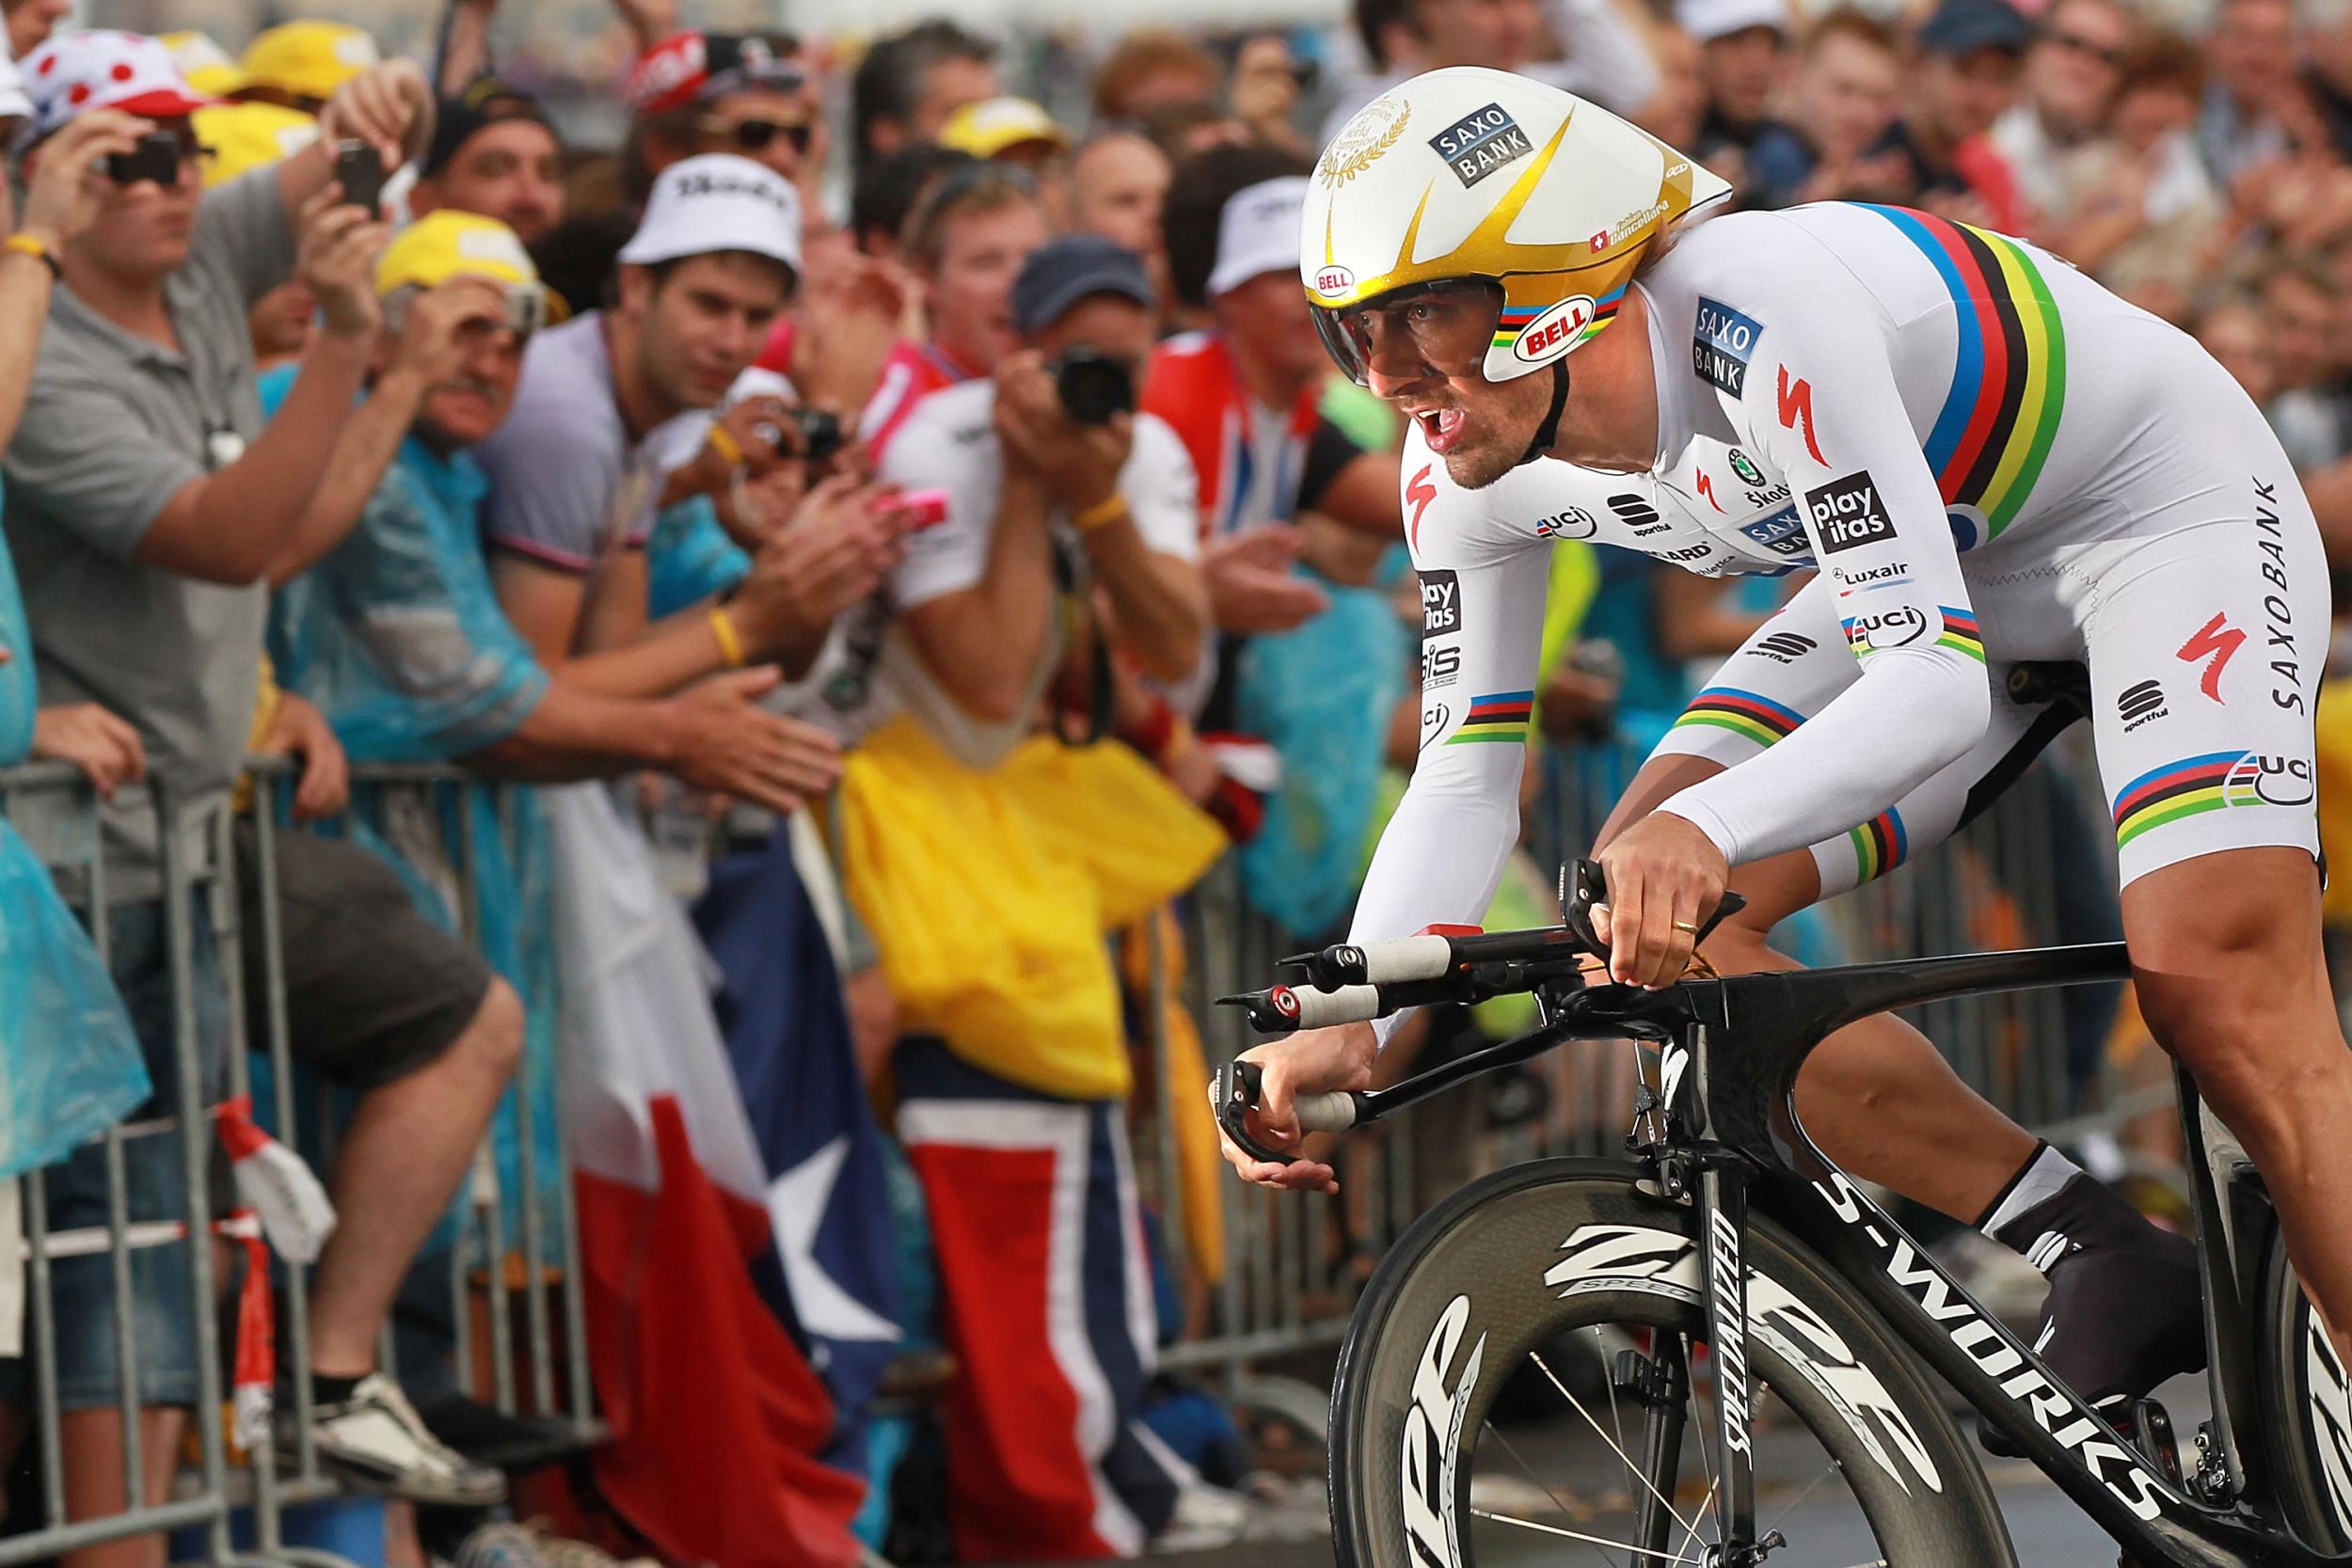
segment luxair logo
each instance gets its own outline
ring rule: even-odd
[[[1807,510],[1825,554],[1835,554],[1893,536],[1893,526],[1878,498],[1871,475],[1866,470],[1850,475],[1805,495]]]
[[[2312,764],[2305,759],[2249,752],[2232,768],[2224,782],[2224,799],[2230,806],[2263,804],[2278,806],[2302,806],[2314,800],[2315,787]]]
[[[1345,294],[1355,287],[1356,279],[1351,270],[1343,266],[1330,265],[1322,268],[1316,273],[1313,285],[1317,293],[1328,297],[1338,297]]]
[[[1458,120],[1429,139],[1428,145],[1445,160],[1463,187],[1470,188],[1500,169],[1534,151],[1531,140],[1501,104],[1491,103]]]
[[[1594,319],[1597,305],[1590,296],[1578,295],[1557,303],[1533,320],[1513,342],[1513,356],[1528,364],[1541,364],[1575,344]]]

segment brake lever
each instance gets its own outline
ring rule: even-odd
[[[1604,876],[1597,863],[1588,859],[1579,859],[1563,863],[1560,892],[1564,921],[1576,936],[1579,943],[1595,956],[1606,957],[1610,951],[1608,943],[1601,940],[1591,920],[1594,906],[1607,902]],[[1724,921],[1746,907],[1747,900],[1738,893],[1726,890],[1710,914],[1701,924],[1692,942],[1694,947],[1702,944]]]
[[[1247,1114],[1259,1105],[1263,1091],[1263,1070],[1256,1063],[1237,1059],[1218,1066],[1213,1076],[1209,1093],[1216,1120],[1234,1144],[1259,1161],[1286,1165],[1303,1158],[1299,1153],[1270,1148],[1248,1133]],[[1302,1132],[1344,1132],[1364,1118],[1366,1107],[1363,1091],[1337,1091],[1299,1096],[1293,1109]]]

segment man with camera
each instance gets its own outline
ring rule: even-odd
[[[896,663],[898,695],[974,766],[985,766],[1026,733],[1057,655],[1056,535],[1099,590],[1109,615],[1105,640],[1117,653],[1157,679],[1182,679],[1199,659],[1208,607],[1198,571],[1193,467],[1172,431],[1157,418],[1135,413],[1136,381],[1155,340],[1155,296],[1142,260],[1100,236],[1073,233],[1031,252],[1011,289],[1011,317],[1023,342],[989,380],[967,382],[927,397],[898,430],[882,460],[882,476],[914,491],[946,491],[946,521],[910,537],[907,561],[889,578],[898,642],[914,659]]]
[[[308,505],[327,474],[374,343],[377,316],[368,275],[386,234],[372,212],[342,200],[332,183],[330,144],[357,140],[396,163],[425,93],[421,75],[405,64],[367,69],[341,86],[321,111],[323,142],[205,195],[190,116],[202,105],[157,40],[114,31],[58,37],[24,63],[34,113],[24,167],[37,182],[43,158],[76,154],[57,134],[83,115],[108,108],[139,118],[139,140],[90,175],[91,221],[63,245],[37,232],[13,239],[57,277],[26,413],[7,453],[7,531],[24,586],[44,702],[98,702],[135,728],[151,772],[168,775],[193,808],[224,801],[254,725],[268,576],[314,558],[336,542]],[[56,1262],[51,1309],[76,1330],[131,1313],[139,1341],[145,1500],[164,1500],[181,1413],[197,1393],[187,1244],[138,1253],[130,1301],[116,1301],[105,1259]],[[109,814],[110,959],[166,1104],[171,1102],[173,1016],[154,825],[129,813]],[[102,1329],[59,1336],[68,1508],[77,1518],[120,1509],[122,1469],[114,1335]],[[263,428],[246,325],[250,303],[300,270],[323,314],[279,417]],[[485,978],[443,1053],[496,1077],[513,1060],[518,1028],[510,996]],[[147,1136],[127,1146],[134,1221],[185,1220],[193,1206],[171,1139]],[[197,921],[190,980],[207,1076],[224,1049],[226,988],[206,922]],[[52,1227],[91,1223],[106,1205],[103,1164],[92,1158],[54,1172],[47,1190]],[[114,1549],[109,1562],[162,1561],[159,1543]],[[5,1399],[23,1402],[13,1364]]]
[[[850,757],[841,807],[848,887],[872,931],[907,1029],[895,1056],[902,1136],[929,1197],[958,1377],[949,1389],[949,1514],[964,1559],[1132,1556],[1152,1536],[1235,1505],[1180,1480],[1134,1419],[1153,1349],[1148,1326],[1104,1303],[1135,1300],[1148,1275],[1133,1236],[1134,1180],[1120,1132],[1131,1079],[1103,930],[1189,884],[1224,845],[1216,829],[1124,749],[1036,738],[1049,680],[1086,650],[1098,694],[1119,660],[1177,679],[1198,659],[1206,625],[1190,461],[1164,421],[1135,411],[1136,379],[1154,340],[1156,297],[1141,258],[1095,234],[1050,240],[1022,264],[1009,296],[1019,346],[986,378],[934,391],[909,415],[882,459],[885,479],[946,497],[946,520],[914,534],[885,592],[892,615],[866,721],[888,718]],[[1037,1306],[1086,1303],[1086,1333],[1036,1340]],[[1135,895],[1122,903],[1104,891],[1091,859],[1113,846]],[[1048,1193],[1074,1193],[1091,1220],[1055,1220]]]

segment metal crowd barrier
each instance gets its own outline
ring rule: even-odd
[[[1186,1338],[1163,1351],[1163,1365],[1215,1374],[1244,1400],[1271,1387],[1255,1374],[1271,1361],[1337,1342],[1371,1263],[1417,1214],[1477,1174],[1532,1157],[1620,1153],[1642,1060],[1630,1042],[1580,1042],[1502,1079],[1442,1100],[1343,1146],[1339,1196],[1273,1194],[1220,1179],[1228,1265],[1212,1291],[1198,1290]],[[2084,736],[2071,736],[1958,835],[1775,935],[1801,961],[1834,962],[2118,936],[2112,842]],[[1905,1014],[1943,1050],[1965,1083],[2024,1125],[2054,1139],[2114,1138],[2132,1118],[2169,1104],[2169,1075],[2138,1091],[2119,1085],[2106,1051],[2117,997],[2045,991],[1939,1004]],[[1185,902],[1190,984],[1184,992],[1212,1064],[1258,1042],[1234,1010],[1209,1006],[1211,998],[1265,984],[1277,958],[1307,944],[1251,910],[1230,857]],[[1551,748],[1525,838],[1541,866],[1584,851],[1643,758],[1629,747],[1608,744]],[[1162,1229],[1179,1279],[1200,1274],[1184,1253],[1170,1107],[1163,1102],[1137,1140],[1138,1172],[1163,1211]]]
[[[213,1110],[203,1094],[192,972],[199,919],[210,928],[228,991],[227,1095],[249,1091],[252,1051],[266,1054],[273,1092],[261,1117],[325,1179],[333,1156],[333,1091],[320,1085],[319,1138],[301,1138],[283,985],[283,927],[274,871],[283,828],[265,805],[253,811],[262,930],[240,930],[232,812],[227,803],[184,804],[168,780],[120,790],[105,816],[147,816],[159,832],[177,1095],[159,1116],[111,1128],[101,1137],[107,1180],[107,1224],[70,1234],[47,1229],[43,1169],[20,1178],[31,1440],[40,1458],[40,1517],[0,1537],[0,1567],[157,1531],[201,1530],[203,1563],[347,1565],[342,1558],[285,1544],[284,1512],[341,1491],[311,1443],[309,1378],[290,1377],[295,1445],[277,1462],[231,1449],[224,1398],[219,1318],[214,1309],[195,1313],[197,1405],[192,1423],[193,1464],[183,1464],[168,1503],[145,1506],[138,1409],[140,1339],[129,1312],[105,1324],[56,1323],[49,1294],[55,1259],[103,1253],[110,1259],[117,1301],[130,1301],[133,1254],[187,1239],[188,1221],[133,1222],[122,1151],[139,1138],[171,1138],[189,1194],[213,1202]],[[455,1376],[460,1389],[510,1416],[526,1413],[561,1421],[582,1445],[602,1433],[594,1415],[568,1146],[554,1128],[553,1217],[542,1212],[538,1132],[519,1071],[503,1102],[512,1114],[521,1192],[506,1190],[486,1140],[444,1231]],[[77,768],[43,762],[0,770],[0,809],[46,863],[104,958],[117,891],[101,808]],[[56,1364],[60,1336],[91,1332],[115,1337],[128,1510],[103,1518],[67,1519]],[[479,847],[472,814],[444,809],[460,790],[490,788],[448,768],[359,767],[353,769],[354,806],[415,824],[459,823],[453,841],[426,846],[469,940]],[[307,1369],[310,1270],[274,1259],[284,1303],[277,1320],[280,1368]],[[263,942],[265,1040],[248,1039],[240,943]],[[192,1300],[217,1306],[215,1245],[186,1246]],[[285,758],[252,758],[247,771],[263,795],[294,771]],[[251,1548],[232,1545],[231,1514],[249,1508]],[[512,796],[501,797],[499,820],[511,850],[516,832]],[[398,1365],[389,1319],[377,1364]]]

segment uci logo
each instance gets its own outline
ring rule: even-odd
[[[1513,355],[1527,364],[1540,364],[1575,344],[1595,318],[1597,304],[1590,296],[1579,295],[1558,302],[1529,323],[1513,342]]]
[[[1333,265],[1324,267],[1314,276],[1313,286],[1318,294],[1334,297],[1345,294],[1355,287],[1355,278],[1351,270],[1343,266]]]
[[[2263,803],[2277,806],[2302,806],[2315,799],[2313,766],[2308,760],[2249,752],[2233,766],[2225,783],[2225,794],[2230,805]]]
[[[1875,652],[1904,646],[1922,639],[1930,629],[1927,618],[1917,607],[1902,606],[1890,611],[1854,618],[1850,632],[1850,640]]]

